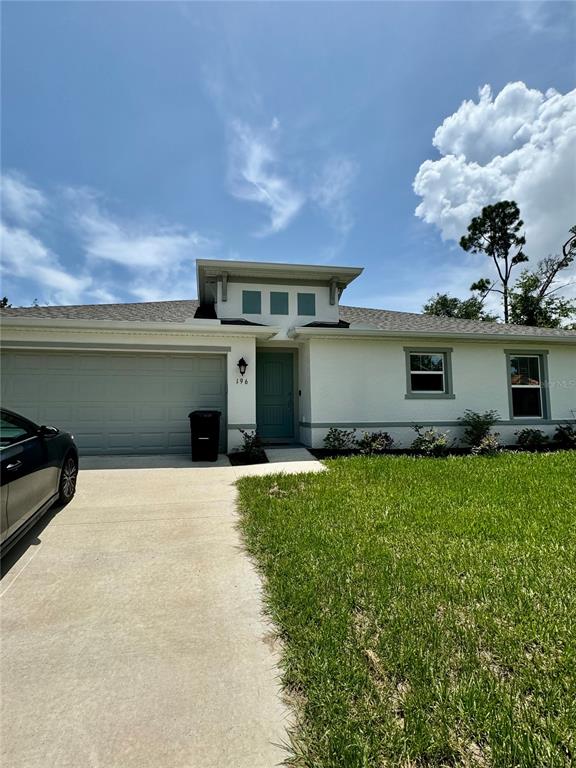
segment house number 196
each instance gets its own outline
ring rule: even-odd
[[[236,379],[236,383],[239,384],[248,384],[248,379],[244,377],[239,377]]]

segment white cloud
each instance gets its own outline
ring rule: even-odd
[[[486,163],[497,155],[505,155],[525,144],[530,137],[532,125],[536,122],[543,104],[547,97],[538,90],[528,89],[523,82],[508,83],[494,98],[489,85],[484,85],[479,91],[479,103],[467,100],[462,103],[457,112],[445,119],[441,126],[435,132],[433,143],[443,155],[463,156],[470,162]],[[553,91],[549,91],[549,97],[557,94]]]
[[[347,234],[352,227],[354,222],[350,209],[349,200],[350,189],[356,177],[358,170],[357,164],[348,157],[333,157],[325,165],[322,171],[317,177],[312,189],[311,197],[328,215],[335,229],[343,235]]]
[[[109,289],[102,287],[92,287],[89,292],[89,300],[94,303],[116,303],[121,302],[121,299]]]
[[[239,199],[262,204],[268,208],[270,219],[269,224],[258,233],[262,236],[279,232],[287,227],[303,206],[306,198],[287,178],[279,174],[277,167],[279,163],[271,142],[262,135],[257,135],[251,128],[241,121],[233,121],[232,126],[232,139],[230,147],[229,185],[231,193]]]
[[[421,165],[414,181],[414,191],[423,199],[416,209],[417,216],[438,228],[443,239],[457,241],[465,233],[471,218],[479,214],[483,206],[504,199],[513,199],[518,203],[525,225],[527,242],[526,252],[533,262],[559,250],[570,226],[574,224],[574,201],[576,197],[576,90],[563,95],[551,89],[545,93],[529,89],[524,83],[509,83],[494,98],[488,86],[481,88],[478,102],[465,101],[456,112],[445,120],[435,133],[434,144],[443,156],[438,160],[427,160]]]
[[[88,276],[74,276],[65,270],[58,257],[37,238],[24,229],[12,227],[0,222],[0,238],[2,246],[2,275],[23,279],[31,279],[47,292],[46,300],[58,303],[75,303],[81,300],[85,291],[92,285],[92,279]]]
[[[211,241],[194,232],[181,227],[158,225],[152,222],[123,221],[113,217],[102,208],[94,194],[83,190],[68,189],[67,196],[74,206],[74,225],[83,245],[88,265],[97,270],[104,263],[120,266],[129,272],[127,289],[138,299],[150,301],[191,296],[195,290],[194,273],[194,260],[215,244]]]
[[[22,226],[13,226],[5,222],[1,223],[2,247],[2,271],[7,283],[5,290],[12,298],[26,292],[24,301],[29,301],[33,294],[43,303],[118,302],[119,287],[136,299],[150,301],[192,297],[196,291],[194,261],[213,246],[213,242],[183,227],[169,226],[148,221],[121,220],[108,213],[97,195],[89,190],[74,188],[62,189],[49,203],[58,213],[58,220],[66,237],[77,251],[73,269],[67,269],[60,258],[43,240],[36,227],[40,221],[40,210],[47,206],[47,199],[43,193],[29,185],[11,185],[11,202],[20,201],[20,208],[13,206],[11,210],[18,210]],[[38,195],[27,194],[31,190]]]
[[[237,120],[231,123],[231,140],[229,150],[229,187],[232,195],[241,200],[262,204],[269,210],[269,224],[254,234],[258,236],[265,236],[282,231],[290,224],[306,204],[313,203],[326,213],[332,226],[341,236],[345,236],[354,224],[349,201],[350,192],[358,171],[356,161],[344,156],[333,156],[327,160],[319,173],[313,174],[297,184],[286,175],[280,172],[281,162],[276,150],[277,134],[280,129],[280,121],[274,117],[267,132],[256,132],[245,123]]]
[[[151,270],[178,267],[189,261],[194,262],[197,250],[210,244],[208,240],[181,227],[156,226],[144,223],[122,222],[105,213],[92,196],[83,193],[77,197],[75,223],[85,245],[87,255],[91,258],[115,263],[134,270]]]
[[[518,0],[514,5],[514,9],[530,34],[535,35],[543,33],[558,35],[571,35],[573,28],[573,10],[569,4],[547,0]],[[509,8],[505,12],[509,14]]]
[[[40,220],[47,205],[47,201],[43,193],[29,183],[23,175],[13,172],[9,172],[1,176],[1,189],[2,215],[19,225],[30,225]]]
[[[544,3],[537,0],[521,0],[517,4],[517,10],[521,20],[523,21],[531,32],[539,32],[545,27],[544,22],[543,9]]]

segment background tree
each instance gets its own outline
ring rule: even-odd
[[[575,329],[576,323],[568,324],[564,321],[576,316],[576,301],[557,295],[557,292],[571,283],[558,284],[558,278],[561,272],[571,266],[576,260],[576,224],[570,230],[570,236],[562,246],[562,255],[550,256],[540,261],[534,270],[524,270],[514,285],[508,285],[509,321],[514,324],[547,327],[560,327]],[[424,305],[423,310],[426,314],[464,319],[473,319],[493,321],[499,319],[484,310],[484,303],[491,291],[498,290],[490,279],[482,278],[470,286],[472,294],[468,299],[461,299],[438,293]]]
[[[0,301],[0,309],[9,308],[12,306],[9,302],[7,297],[5,295]]]
[[[486,312],[483,307],[483,299],[475,296],[463,300],[456,297],[452,297],[447,294],[442,294],[438,293],[426,303],[423,308],[424,313],[430,315],[473,320],[496,321],[497,317]]]
[[[554,294],[567,285],[556,285],[559,273],[569,267],[576,259],[576,225],[570,229],[570,238],[563,244],[561,256],[550,256],[540,261],[534,271],[524,270],[510,293],[510,304],[511,322],[515,324],[548,327],[559,327],[563,321],[576,315],[576,302]]]
[[[492,291],[502,294],[504,311],[504,322],[509,323],[509,287],[512,270],[517,265],[528,260],[522,249],[525,244],[525,238],[520,232],[524,224],[520,216],[519,209],[515,201],[502,201],[494,205],[488,205],[483,208],[480,216],[473,218],[468,227],[468,234],[461,238],[460,245],[467,252],[482,253],[491,258],[497,270],[499,282],[484,278],[473,285],[471,290],[476,290],[485,296]]]

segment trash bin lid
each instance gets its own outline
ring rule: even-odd
[[[190,418],[207,418],[220,417],[221,412],[216,410],[197,410],[189,413],[188,416]]]

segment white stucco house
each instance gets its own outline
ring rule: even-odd
[[[202,407],[222,411],[221,450],[232,450],[240,445],[240,428],[257,429],[264,441],[320,447],[330,426],[388,431],[400,447],[411,445],[414,423],[451,430],[455,438],[460,434],[457,419],[466,410],[496,409],[502,418],[498,428],[504,442],[514,443],[513,432],[528,424],[551,434],[558,423],[576,422],[576,332],[449,319],[416,314],[346,306],[340,302],[347,286],[362,274],[362,268],[209,260],[197,261],[198,300],[4,309],[2,313],[2,404],[40,423],[54,424],[73,433],[83,454],[187,453],[190,446],[188,412]],[[242,374],[238,361],[247,363]]]

